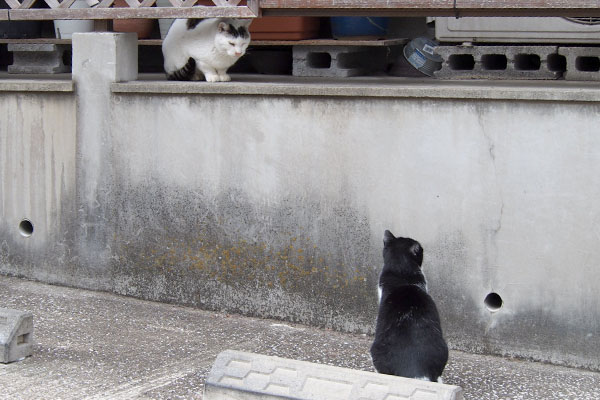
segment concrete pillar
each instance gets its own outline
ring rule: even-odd
[[[92,268],[104,266],[109,258],[110,247],[108,242],[109,238],[106,229],[98,229],[105,225],[110,207],[110,190],[98,190],[109,187],[114,178],[110,157],[112,150],[113,125],[111,117],[112,99],[110,86],[112,83],[137,79],[137,39],[135,33],[92,32],[94,33],[74,33],[72,39],[73,56],[72,67],[72,78],[75,84],[77,103],[77,200],[80,215],[78,217],[80,223],[77,242],[81,264]]]

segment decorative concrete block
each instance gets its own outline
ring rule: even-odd
[[[0,308],[0,362],[4,363],[8,363],[20,360],[28,356],[31,356],[33,351],[32,339],[33,335],[33,316],[31,313],[10,309]]]
[[[600,81],[600,47],[559,47],[559,54],[566,58],[566,68],[565,79],[568,80]]]
[[[472,46],[438,46],[435,50],[443,59],[442,68],[433,74],[438,78],[459,79],[557,79],[561,77],[565,67],[558,54],[556,46],[522,46],[518,45],[488,46],[476,45]]]
[[[8,73],[36,74],[41,73],[50,73],[48,74],[68,72],[70,67],[64,64],[63,57],[65,52],[69,46],[67,45],[51,44],[47,43],[43,44],[20,44],[12,43],[8,45],[8,51],[13,52],[13,64],[8,66]]]
[[[364,75],[371,71],[382,70],[386,67],[388,48],[379,48],[364,46],[340,46],[328,45],[326,46],[293,46],[293,76],[314,77],[344,77]]]
[[[207,400],[228,400],[275,399],[279,398],[303,400],[342,400],[382,400],[386,399],[403,400],[463,400],[462,389],[456,386],[344,368],[230,350],[227,350],[219,354],[206,381],[203,398]]]

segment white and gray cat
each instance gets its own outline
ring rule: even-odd
[[[210,19],[176,19],[171,26],[162,44],[162,50],[164,58],[164,67],[168,80],[200,80],[204,79],[209,82],[230,81],[230,76],[225,72],[244,55],[250,42],[250,34],[248,28],[252,20],[244,19],[208,18]]]

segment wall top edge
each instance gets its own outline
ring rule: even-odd
[[[131,94],[231,95],[288,96],[364,97],[383,98],[461,99],[483,100],[565,101],[588,102],[600,102],[600,82],[532,81],[487,81],[483,80],[465,81],[442,81],[414,78],[382,78],[374,77],[348,78],[339,80],[262,76],[233,76],[232,82],[219,83],[197,82],[179,82],[160,80],[143,80],[111,84],[112,93]]]
[[[74,85],[72,80],[61,80],[60,79],[54,80],[46,79],[42,80],[38,79],[0,79],[0,92],[74,92]]]

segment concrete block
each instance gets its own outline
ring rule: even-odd
[[[600,47],[560,47],[558,51],[560,55],[566,57],[566,71],[564,76],[566,80],[585,81],[600,81]]]
[[[462,390],[460,387],[375,373],[268,356],[229,350],[219,354],[205,383],[204,400],[273,399],[281,398],[290,399],[333,400],[337,399],[352,400],[382,400],[387,399],[426,400],[463,400]]]
[[[33,331],[33,316],[31,313],[10,309],[0,308],[0,362],[4,363],[8,363],[16,361],[32,355],[33,347],[32,343]]]
[[[293,76],[316,77],[344,77],[364,75],[370,72],[384,69],[386,65],[387,48],[377,48],[365,46],[293,46]]]
[[[503,46],[436,46],[436,51],[443,59],[442,68],[434,73],[437,78],[458,79],[557,79],[561,77],[565,67],[558,54],[556,46],[520,46],[507,45]]]
[[[8,66],[8,73],[34,74],[41,73],[57,73],[68,72],[70,68],[64,64],[63,58],[65,52],[69,47],[68,45],[50,44],[20,44],[12,43],[8,45],[8,51],[13,52],[13,64]]]

